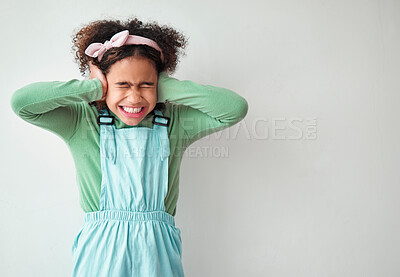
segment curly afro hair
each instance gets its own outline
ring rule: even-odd
[[[144,56],[154,61],[157,67],[157,72],[166,71],[173,74],[179,61],[179,55],[185,56],[184,50],[187,44],[187,41],[184,35],[178,32],[174,29],[166,25],[161,26],[157,23],[153,21],[144,23],[135,17],[125,21],[117,20],[99,20],[91,22],[85,26],[77,28],[80,29],[73,36],[73,44],[72,49],[75,54],[75,60],[79,65],[82,76],[89,71],[89,62],[92,61],[94,65],[98,66],[103,72],[107,72],[113,63],[126,57],[133,56]],[[97,58],[88,57],[85,53],[86,48],[92,43],[98,42],[103,43],[117,33],[124,30],[129,30],[129,34],[141,36],[154,40],[163,51],[164,61],[162,64],[160,57],[160,53],[156,50],[146,45],[126,45],[116,48],[112,48],[105,52],[101,62],[97,62]]]
[[[187,45],[187,40],[184,35],[180,33],[171,27],[164,25],[160,26],[157,22],[151,21],[144,23],[135,17],[123,21],[119,20],[97,20],[83,26],[79,27],[74,31],[72,51],[76,54],[74,57],[79,66],[80,72],[83,77],[90,75],[89,64],[91,62],[102,70],[105,75],[109,72],[111,66],[116,62],[127,57],[134,56],[143,56],[153,61],[158,73],[165,71],[172,74],[176,69],[180,56],[186,56],[183,50]],[[87,56],[85,53],[86,48],[92,43],[98,42],[103,43],[108,40],[117,33],[125,30],[129,30],[129,34],[141,36],[151,39],[157,43],[162,50],[164,57],[164,62],[161,61],[160,52],[150,46],[144,45],[126,45],[119,47],[110,49],[105,52],[100,62],[95,58]],[[98,107],[104,107],[104,103],[98,103]]]

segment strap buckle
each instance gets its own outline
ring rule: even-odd
[[[168,127],[169,125],[169,117],[162,116],[158,115],[154,115],[152,122],[154,124],[155,124]],[[155,120],[157,117],[166,119],[167,122],[166,123],[156,122]]]
[[[99,115],[97,119],[98,126],[99,125],[113,125],[115,120],[113,116],[107,115]],[[102,121],[103,118],[107,120],[106,121]]]

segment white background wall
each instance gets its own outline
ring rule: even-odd
[[[184,268],[187,276],[305,276],[399,276],[400,223],[399,122],[400,2],[393,0],[360,0],[188,1],[58,1],[43,0],[39,1],[4,1],[0,2],[1,58],[1,108],[0,267],[0,276],[69,276],[72,268],[71,253],[72,242],[83,221],[83,212],[79,206],[73,161],[66,145],[55,135],[26,123],[14,115],[9,104],[11,95],[16,89],[33,82],[81,78],[71,52],[71,38],[74,29],[93,20],[105,18],[125,18],[132,15],[170,25],[185,33],[189,39],[188,49],[174,77],[232,89],[245,97],[249,104],[249,112],[245,120],[229,129],[203,139],[192,145],[183,161],[176,221],[182,231]],[[228,152],[227,157],[218,156],[219,150]],[[207,155],[206,149],[215,151],[214,155]]]

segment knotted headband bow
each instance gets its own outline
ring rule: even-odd
[[[140,36],[133,35],[129,35],[129,30],[125,30],[115,34],[109,41],[107,40],[104,44],[100,43],[93,43],[88,46],[85,51],[85,54],[91,57],[97,58],[100,62],[104,54],[108,49],[115,47],[119,47],[125,45],[147,45],[159,51],[162,62],[164,59],[163,54],[161,49],[156,42],[150,39]]]

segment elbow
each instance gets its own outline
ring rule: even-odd
[[[22,92],[21,94],[21,89],[20,89],[16,91],[12,94],[12,96],[10,102],[11,107],[13,111],[16,115],[20,116],[20,110],[22,109],[23,105],[24,96]]]
[[[247,115],[248,111],[248,103],[246,99],[242,97],[238,104],[237,112],[241,120]]]
[[[225,127],[230,127],[238,123],[244,119],[248,112],[248,103],[245,98],[239,95],[236,95],[235,98],[232,98],[227,101],[224,106],[225,106],[225,113],[219,119],[220,123],[224,124],[227,126]]]
[[[16,90],[12,95],[10,102],[11,107],[15,114],[20,117],[23,117],[24,110],[25,110],[27,106],[35,102],[35,100],[31,96],[37,94],[38,90],[37,89],[37,83],[33,83],[22,87]]]
[[[232,112],[231,110],[232,115],[232,119],[234,119],[229,123],[232,124],[236,124],[244,119],[248,112],[248,104],[247,100],[243,97],[239,95],[237,95],[237,98],[236,98],[234,103],[232,103]]]

